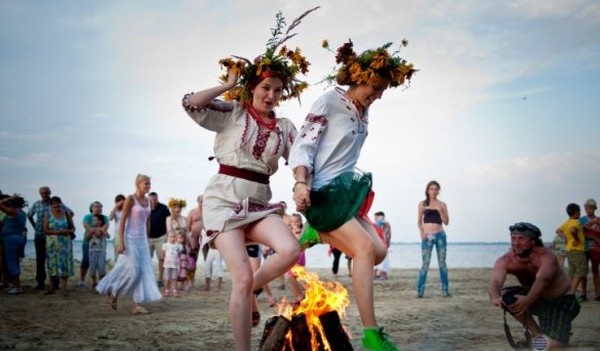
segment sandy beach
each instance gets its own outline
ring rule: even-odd
[[[230,283],[226,275],[223,291],[202,291],[200,281],[197,276],[196,288],[179,298],[167,298],[157,303],[145,305],[152,313],[148,315],[131,315],[131,299],[121,298],[118,311],[114,311],[108,306],[106,296],[97,295],[89,288],[74,288],[74,277],[69,283],[67,297],[60,294],[47,296],[41,291],[33,290],[34,260],[24,259],[22,276],[25,293],[21,295],[0,294],[0,350],[234,350],[229,322],[228,305]],[[490,269],[450,269],[452,298],[444,298],[439,291],[437,271],[431,270],[425,298],[417,300],[414,288],[417,270],[393,269],[389,281],[375,282],[376,313],[380,323],[393,340],[404,350],[511,350],[504,336],[502,312],[489,303],[486,290],[490,274]],[[570,350],[600,350],[600,302],[588,301],[582,304],[581,313],[574,322]],[[341,274],[338,279],[349,291],[351,299],[343,324],[353,336],[352,343],[355,350],[360,350],[361,327],[350,284],[350,278]],[[253,330],[253,349],[257,350],[266,318],[275,314],[274,310],[268,307],[265,297],[261,296],[261,324]],[[516,339],[523,339],[523,328],[511,321],[511,329]],[[333,276],[328,269],[315,269],[322,280],[332,280]],[[283,291],[279,290],[272,284],[273,292],[280,297],[291,295],[289,288]]]

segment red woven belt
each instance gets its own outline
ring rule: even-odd
[[[253,171],[244,169],[242,169],[231,166],[220,164],[218,173],[244,179],[247,180],[264,184],[268,184],[270,183],[268,175]]]

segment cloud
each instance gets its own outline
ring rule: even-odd
[[[500,160],[483,164],[477,164],[472,166],[467,169],[464,175],[466,179],[473,179],[477,180],[479,186],[484,187],[494,184],[507,182],[511,182],[515,179],[530,179],[544,186],[560,185],[568,183],[573,179],[573,175],[581,176],[580,181],[588,177],[588,181],[593,181],[596,175],[600,173],[600,153],[562,153],[560,154],[548,154],[536,156],[535,155],[523,156],[505,160]]]

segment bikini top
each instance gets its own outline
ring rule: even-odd
[[[438,210],[437,209],[429,208],[425,208],[424,210],[423,219],[423,223],[431,223],[442,224],[442,221],[441,216]]]

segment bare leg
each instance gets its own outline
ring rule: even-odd
[[[298,280],[290,273],[288,276],[288,280],[290,285],[290,289],[292,293],[294,296],[294,302],[300,302],[304,297],[304,291],[302,286]]]
[[[160,259],[159,260],[158,264],[159,274],[159,281],[163,281],[164,273],[164,260]]]
[[[265,284],[263,287],[265,294],[269,303],[269,306],[272,307],[276,304],[276,299],[273,294],[271,289],[270,288],[269,284]]]
[[[356,298],[357,305],[363,327],[378,327],[374,313],[373,282],[372,276],[375,263],[381,261],[385,256],[386,250],[382,242],[372,228],[361,225],[358,219],[354,218],[336,230],[328,233],[321,233],[321,237],[323,241],[339,249],[347,255],[353,257],[352,278],[352,282]]]
[[[252,240],[263,244],[272,248],[276,252],[268,258],[254,274],[254,290],[262,287],[274,279],[282,275],[295,264],[300,254],[300,247],[297,240],[286,225],[285,225],[280,217],[271,216],[262,220],[254,225],[248,235]]]
[[[253,275],[248,255],[245,248],[245,241],[244,232],[240,230],[234,230],[220,234],[215,240],[215,244],[220,251],[223,258],[230,272],[232,281],[231,293],[229,307],[230,319],[232,326],[235,343],[237,351],[250,351],[251,343],[251,308],[253,280]]]
[[[582,277],[573,277],[572,280],[572,285],[571,283],[572,290],[575,294],[576,292],[578,287],[582,281]]]

